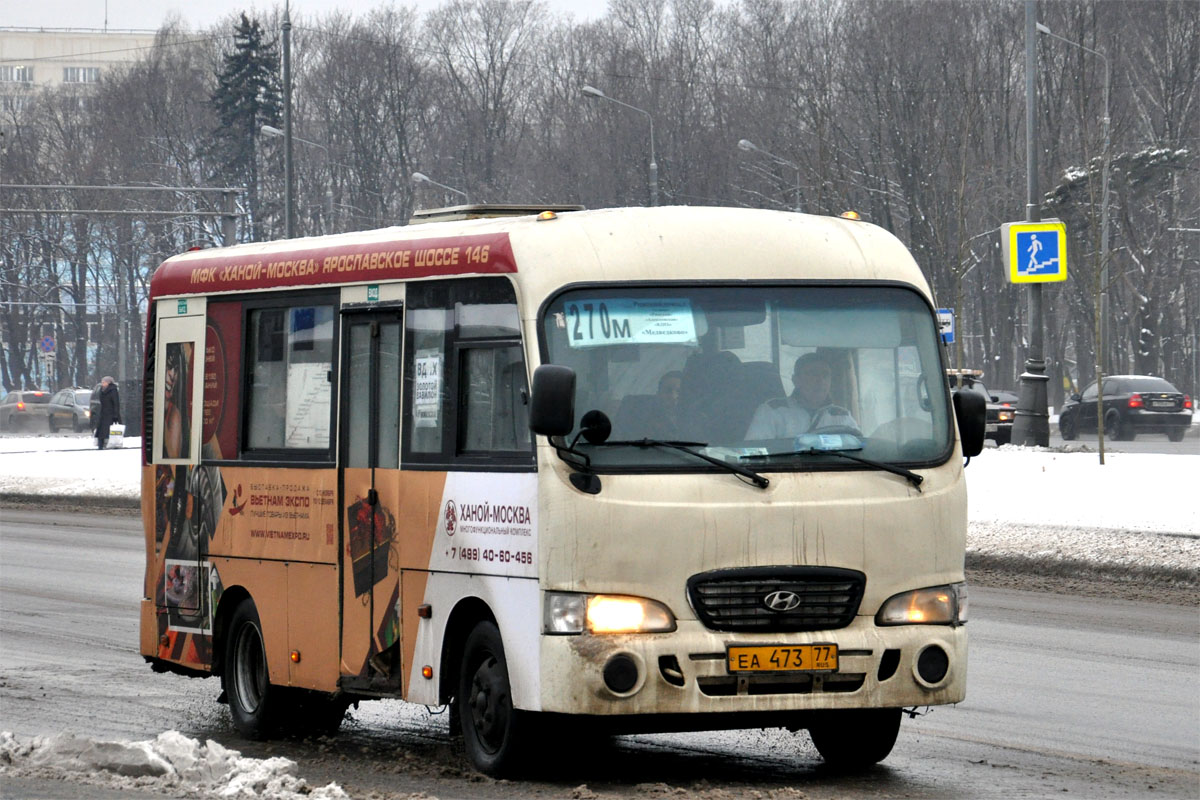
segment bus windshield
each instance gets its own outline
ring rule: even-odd
[[[934,318],[922,297],[912,290],[892,285],[679,285],[575,288],[558,295],[547,307],[542,323],[547,362],[569,366],[577,373],[576,418],[597,409],[611,420],[611,434],[600,444],[580,438],[576,445],[598,469],[706,470],[715,468],[686,449],[756,470],[865,469],[862,461],[833,457],[837,451],[875,462],[916,464],[942,461],[950,454],[952,431]]]

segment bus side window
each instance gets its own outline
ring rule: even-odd
[[[247,315],[247,383],[245,401],[245,451],[330,451],[334,319],[333,304],[307,302],[281,303],[276,301],[265,307],[250,309]]]
[[[428,468],[532,467],[533,446],[528,424],[528,390],[515,291],[506,278],[487,277],[413,282],[406,291],[405,410],[402,460],[408,465],[422,465]]]
[[[475,453],[497,452],[501,453],[528,452],[532,445],[528,424],[526,380],[522,352],[518,343],[489,347],[468,347],[461,351],[461,390],[462,428],[458,448],[460,452]]]

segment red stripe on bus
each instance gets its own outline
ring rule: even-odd
[[[235,251],[214,250],[212,257],[189,257],[167,260],[156,270],[151,283],[151,296],[206,294],[214,292],[322,285],[461,274],[491,274],[517,272],[507,232],[466,236],[389,241],[276,250],[272,252],[239,254]]]

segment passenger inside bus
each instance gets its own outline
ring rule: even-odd
[[[789,396],[769,400],[757,407],[745,436],[746,440],[758,440],[788,438],[805,433],[837,429],[851,429],[858,432],[858,425],[850,411],[833,403],[831,397],[832,369],[825,357],[817,352],[802,354],[796,361],[793,373],[794,392]]]
[[[679,410],[682,382],[682,371],[671,370],[660,377],[657,394],[628,394],[621,400],[613,425],[616,437],[623,440],[637,440],[645,438],[670,441],[680,439]]]

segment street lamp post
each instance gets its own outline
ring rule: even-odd
[[[1049,434],[1046,367],[1043,352],[1042,283],[1029,283],[1029,341],[1024,370],[1020,377],[1020,392],[1011,437],[1014,444],[1037,446],[1049,446]],[[1026,222],[1040,222],[1037,162],[1038,136],[1036,110],[1036,0],[1026,0],[1025,6],[1027,170],[1027,191]]]
[[[737,144],[738,148],[744,151],[749,152],[753,151],[761,153],[779,163],[792,168],[796,170],[795,197],[794,211],[799,214],[802,210],[801,197],[801,170],[799,166],[793,162],[777,155],[760,147],[748,139],[740,139]]]
[[[1047,26],[1037,22],[1036,31],[1095,55],[1103,61],[1105,73],[1104,104],[1104,151],[1102,169],[1100,282],[1100,305],[1096,329],[1096,383],[1101,386],[1105,367],[1105,350],[1108,339],[1106,329],[1108,323],[1109,247],[1109,186],[1111,159],[1110,64],[1106,56],[1101,52],[1053,33]],[[1098,397],[1098,440],[1103,443],[1102,391]],[[1103,463],[1103,451],[1101,443],[1101,463]]]
[[[414,172],[411,176],[412,183],[428,183],[443,189],[463,196],[465,203],[470,203],[470,199],[467,192],[438,182],[432,179],[426,175],[420,172]]]
[[[319,148],[324,151],[328,162],[333,166],[334,162],[328,147],[315,141],[292,135],[274,126],[263,124],[260,129],[263,134],[270,137],[283,137],[287,143],[292,141]],[[286,205],[290,228],[288,232],[288,238],[293,238],[295,234],[294,215],[294,174],[290,174],[286,188],[287,192]],[[333,231],[333,192],[331,186],[327,186],[325,192],[325,199],[328,233]]]
[[[584,85],[581,89],[582,93],[588,96],[606,100],[646,116],[649,123],[650,141],[649,183],[650,195],[650,206],[658,206],[658,169],[655,156],[655,148],[653,119],[649,112],[616,99],[607,95],[602,91],[589,85]]]
[[[282,67],[284,90],[283,117],[284,127],[282,133],[284,140],[285,182],[285,233],[288,240],[295,237],[294,188],[295,184],[292,142],[292,121],[291,116],[292,96],[291,73],[291,35],[290,2],[285,2],[285,10],[282,26]]]

